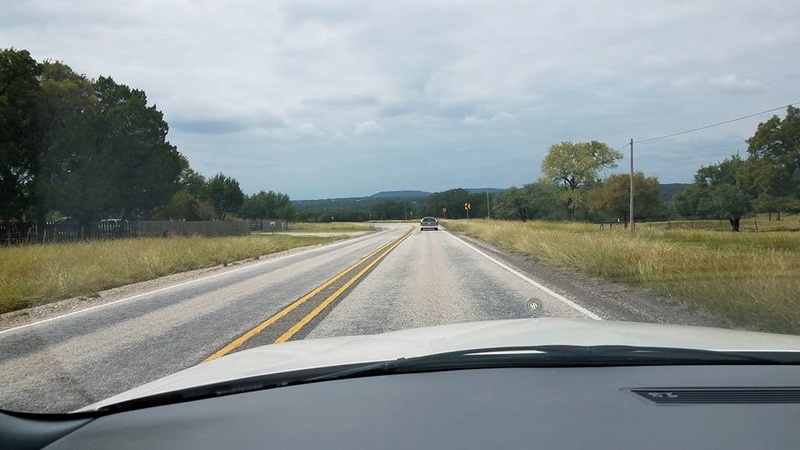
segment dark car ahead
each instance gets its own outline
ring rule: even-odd
[[[425,217],[421,219],[420,226],[421,231],[423,231],[427,229],[438,230],[438,220],[434,217]]]

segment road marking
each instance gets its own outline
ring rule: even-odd
[[[557,293],[508,265],[496,259],[456,236],[447,230],[447,234],[464,245],[511,273],[563,303],[590,318],[596,320],[603,320],[600,316],[583,307],[562,295]]]
[[[378,263],[413,233],[413,227],[410,231],[403,235],[400,239],[368,265],[359,272],[313,310],[302,319],[274,341],[274,343],[282,343],[287,341],[318,315],[367,272]]]
[[[381,259],[390,251],[411,234],[413,228],[401,236],[388,242],[350,266],[310,292],[294,302],[227,345],[202,361],[203,363],[212,361],[221,357],[229,353],[242,345],[248,340],[279,320],[329,286],[343,277],[362,263],[388,247],[392,247],[376,260]],[[357,278],[363,275],[364,269],[355,276]],[[348,283],[352,284],[352,278]],[[372,267],[374,262],[368,266]]]
[[[0,335],[54,321],[75,315],[99,309],[154,294],[196,283],[218,277],[276,262],[289,258],[321,250],[343,246],[348,244],[352,244],[363,236],[359,236],[350,240],[328,244],[289,254],[275,257],[239,268],[218,273],[165,287],[102,304],[71,312],[61,315],[41,320],[0,331]],[[366,235],[364,237],[375,236],[390,230],[389,228],[374,234]]]

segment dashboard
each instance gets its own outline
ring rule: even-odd
[[[5,448],[91,449],[98,448],[341,448],[481,448],[709,448],[742,449],[765,448],[800,448],[800,365],[711,365],[568,368],[501,368],[389,375],[328,381],[225,396],[91,417],[12,415],[0,415],[0,440]]]

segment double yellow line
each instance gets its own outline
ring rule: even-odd
[[[380,247],[302,297],[292,303],[271,317],[250,330],[232,342],[205,359],[203,362],[213,361],[231,352],[268,327],[287,315],[307,301],[342,278],[369,259],[375,257],[370,263],[363,268],[315,308],[275,340],[275,343],[286,342],[339,297],[349,288],[412,234],[414,227],[399,237]]]

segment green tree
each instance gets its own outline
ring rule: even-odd
[[[35,215],[41,231],[48,211],[55,210],[77,218],[85,225],[99,209],[92,200],[107,201],[104,188],[108,183],[107,173],[102,172],[104,165],[95,140],[97,117],[99,112],[98,103],[92,83],[85,76],[77,74],[64,63],[47,61],[41,65],[42,71],[39,100],[37,109],[36,144],[32,174],[31,196],[35,209]]]
[[[466,203],[470,203],[469,217],[475,218],[488,216],[486,194],[482,193],[471,193],[465,189],[458,188],[434,193],[428,197],[422,211],[422,216],[430,216],[448,218],[467,218],[467,212],[464,207]],[[442,211],[446,208],[446,213]]]
[[[568,218],[574,219],[576,210],[582,206],[584,197],[583,190],[592,186],[598,182],[598,174],[601,170],[617,167],[617,161],[622,158],[622,153],[612,149],[607,144],[597,141],[573,143],[568,141],[552,145],[542,163],[542,170],[546,177],[563,186],[565,190],[564,203]]]
[[[592,209],[599,211],[610,217],[629,220],[630,206],[630,174],[615,174],[609,176],[598,186],[589,192],[589,201]],[[650,218],[662,215],[659,180],[655,177],[647,177],[641,172],[635,172],[634,177],[634,192],[635,196],[634,209],[634,218]]]
[[[674,200],[676,209],[681,215],[699,217],[715,216],[719,218],[726,218],[729,222],[733,231],[739,232],[741,219],[753,210],[752,198],[748,193],[748,187],[742,180],[746,179],[746,163],[736,155],[714,165],[701,167],[696,173],[694,185],[688,188],[676,196]]]
[[[215,210],[219,215],[220,219],[225,220],[227,215],[240,209],[244,201],[244,195],[239,185],[238,180],[220,173],[209,179],[207,183],[207,189],[208,198],[214,206]]]
[[[535,183],[527,184],[521,188],[511,187],[496,197],[492,206],[492,216],[499,219],[514,220],[562,220],[566,218],[561,199],[562,190],[547,180],[541,179]]]
[[[707,187],[700,186],[695,183],[680,192],[673,197],[672,202],[673,208],[678,215],[687,218],[717,218],[712,203]]]
[[[377,203],[372,206],[370,214],[373,219],[382,220],[401,220],[406,218],[408,210],[408,206],[406,200],[388,200]]]
[[[39,100],[41,67],[26,50],[2,49],[0,53],[0,220],[7,220],[11,218],[21,218],[30,204],[31,199],[30,190],[35,162],[36,144],[37,107]]]
[[[83,224],[110,215],[126,218],[147,216],[155,208],[167,202],[177,189],[183,158],[166,139],[168,128],[161,112],[154,106],[148,106],[145,93],[114,82],[112,78],[102,77],[93,83],[61,63],[44,63],[45,77],[43,81],[43,96],[44,120],[39,183],[44,208],[58,210],[76,218]]]
[[[178,189],[166,203],[157,209],[154,213],[154,218],[163,219],[204,220],[211,220],[217,216],[213,206],[207,199],[207,182],[204,176],[191,168],[187,159],[181,156],[180,164],[182,168],[178,180]]]
[[[258,193],[245,197],[244,201],[240,210],[240,216],[252,219],[280,219],[293,220],[297,212],[292,205],[289,196],[285,194],[271,191],[266,192],[262,190]]]
[[[800,211],[800,108],[788,106],[786,116],[782,119],[775,115],[767,121],[759,124],[755,133],[748,141],[748,170],[752,184],[757,192],[756,208],[762,212]]]

